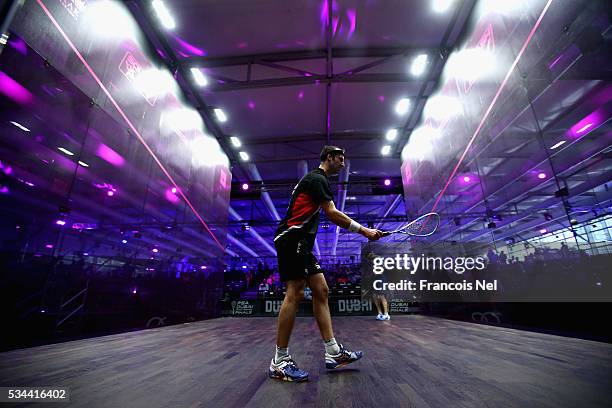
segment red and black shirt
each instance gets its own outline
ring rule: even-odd
[[[312,248],[318,228],[319,220],[319,212],[322,203],[333,199],[333,195],[327,178],[324,171],[320,168],[318,168],[309,172],[301,179],[292,192],[290,203],[285,216],[281,221],[276,231],[274,241],[290,237],[293,239],[301,239],[306,238]]]

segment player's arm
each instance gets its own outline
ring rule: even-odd
[[[377,240],[383,236],[382,232],[376,229],[367,228],[361,225],[336,208],[332,200],[328,201],[324,201],[321,205],[328,219],[337,225],[352,232],[357,232],[371,240]]]

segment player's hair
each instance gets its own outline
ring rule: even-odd
[[[340,154],[344,155],[345,153],[344,149],[341,148],[336,146],[326,146],[328,145],[324,146],[320,154],[321,163],[322,162],[326,160],[328,154],[331,154],[332,156],[333,157]]]

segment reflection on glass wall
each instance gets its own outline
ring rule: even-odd
[[[207,134],[199,114],[182,101],[171,74],[154,66],[140,45],[138,29],[119,2],[88,2],[80,9],[65,8],[66,2],[26,2],[11,26],[8,42],[0,56],[0,187],[2,263],[0,267],[3,309],[10,328],[1,347],[24,345],[26,340],[43,341],[70,335],[163,325],[218,315],[223,281],[221,260],[226,243],[226,226],[231,176],[228,161],[215,139]],[[112,39],[90,26],[106,13],[119,25]],[[98,9],[112,3],[111,9]]]
[[[612,196],[609,190],[612,168],[608,158],[610,146],[610,118],[612,114],[612,87],[605,74],[606,47],[603,34],[611,24],[603,2],[514,2],[512,7],[489,2],[479,2],[474,13],[473,29],[461,48],[450,55],[443,73],[443,82],[438,91],[425,105],[422,124],[413,131],[403,151],[402,174],[408,215],[414,215],[436,210],[443,218],[439,232],[429,242],[480,242],[485,249],[510,261],[527,259],[532,256],[566,257],[580,253],[587,256],[609,257],[610,251],[610,232],[607,218],[612,212]]]

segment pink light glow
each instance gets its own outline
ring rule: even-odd
[[[157,253],[160,251],[156,248],[154,248],[153,247],[152,252]]]
[[[66,223],[66,221],[62,220],[58,220],[57,219],[56,224],[60,226],[64,226]]]
[[[110,191],[107,191],[107,196],[111,197],[114,196],[114,192],[112,190],[108,190]]]
[[[469,183],[471,180],[472,179],[468,176],[464,176],[463,179],[463,180],[465,183]]]
[[[174,188],[173,189],[169,189],[165,191],[165,198],[170,202],[174,204],[175,204],[181,201],[180,200],[178,196],[176,195],[176,191],[179,191]],[[174,192],[171,190],[175,190]]]
[[[301,99],[303,99],[304,95],[304,92],[302,91],[301,90],[298,94],[298,98]]]
[[[247,183],[243,183],[242,185],[242,189],[244,190],[248,190],[249,189],[249,185]]]
[[[23,105],[31,103],[33,100],[33,95],[24,87],[2,71],[0,71],[0,92],[9,98],[18,103]]]
[[[132,290],[132,294],[137,294],[137,289],[136,288]]]
[[[355,30],[356,24],[356,9],[348,9],[347,11],[347,15],[349,19],[350,25],[349,31],[347,36],[347,40],[351,38]]]
[[[380,95],[379,97],[378,95],[378,99],[381,103],[385,101],[385,99],[384,95]]]
[[[542,172],[538,174],[538,178],[540,179],[544,179],[546,178],[546,174]]]
[[[391,180],[389,179],[385,179],[384,181],[384,185],[386,186],[390,186],[391,184]]]
[[[178,44],[182,47],[184,51],[193,55],[200,56],[205,56],[206,52],[203,50],[191,44],[177,36],[172,37],[177,41]]]
[[[242,42],[238,44],[238,48],[239,48],[243,49],[248,47],[248,42]]]
[[[582,137],[586,135],[596,129],[602,123],[609,118],[611,113],[612,113],[612,109],[606,109],[606,107],[601,107],[592,112],[572,126],[569,131],[570,135],[574,137]]]
[[[111,164],[117,167],[122,167],[125,163],[125,159],[120,155],[112,149],[106,145],[102,143],[100,143],[97,148],[96,155]]]
[[[256,106],[254,102],[253,101],[249,101],[248,104],[249,109],[255,109],[255,105]]]
[[[45,248],[50,249],[52,249],[54,246],[51,244],[47,244],[46,243]]]
[[[542,234],[543,234],[547,233],[547,229],[543,228],[538,231]]]

